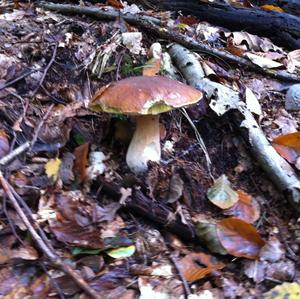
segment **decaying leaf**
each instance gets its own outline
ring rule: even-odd
[[[244,264],[244,273],[247,277],[251,278],[254,282],[259,283],[260,283],[263,281],[264,281],[266,274],[266,270],[267,264],[265,261],[257,260],[246,260]]]
[[[219,270],[225,267],[226,266],[222,263],[218,263],[212,256],[202,253],[189,253],[177,263],[181,271],[185,278],[188,282],[193,282],[202,278],[206,276],[215,270]]]
[[[217,233],[220,242],[227,252],[235,256],[241,257],[245,257],[250,259],[254,259],[258,258],[261,248],[266,244],[254,227],[246,222],[237,218],[231,217],[233,218],[227,218],[222,220],[217,223]]]
[[[260,56],[257,55],[252,53],[245,53],[244,56],[248,58],[250,60],[255,64],[261,67],[262,68],[268,69],[273,68],[277,68],[283,66],[283,64],[267,58]]]
[[[252,91],[252,90],[247,87],[246,86],[245,94],[246,104],[248,109],[252,112],[258,115],[262,115],[262,110],[257,98],[253,92]]]
[[[204,242],[209,249],[212,252],[224,255],[228,254],[228,253],[224,248],[218,238],[216,225],[215,223],[203,222],[198,222],[196,225],[196,232],[197,236],[200,240],[200,241]]]
[[[74,151],[75,159],[74,168],[74,172],[77,179],[79,183],[83,183],[85,180],[87,176],[88,155],[89,148],[89,146],[88,142],[77,147]]]
[[[207,194],[208,198],[211,202],[217,206],[222,209],[227,209],[233,206],[238,200],[238,194],[231,188],[230,183],[227,178],[224,174],[218,178],[214,183],[214,185],[210,188],[208,190]]]
[[[224,34],[227,38],[231,36],[234,45],[245,50],[262,51],[267,52],[271,50],[280,51],[281,49],[273,44],[268,38],[263,38],[256,35],[251,34],[247,32],[243,31],[244,32],[236,32],[224,33]],[[248,47],[245,46],[248,45]]]
[[[273,263],[277,262],[282,258],[284,257],[285,251],[282,245],[277,238],[273,237],[271,238],[270,238],[262,248],[260,252],[260,258],[261,260],[265,260]]]
[[[52,232],[53,232],[57,239],[65,243],[68,243],[75,246],[85,247],[89,248],[98,249],[102,249],[104,244],[100,236],[100,230],[94,227],[90,227],[88,226],[84,227],[77,224],[73,222],[54,222],[50,226]]]
[[[56,159],[52,159],[47,162],[45,166],[45,169],[46,173],[49,178],[53,178],[54,181],[57,181],[59,174],[60,167],[61,163],[61,160],[57,158]]]
[[[260,215],[260,211],[258,203],[248,194],[242,190],[238,190],[237,193],[238,193],[239,199],[237,203],[229,209],[224,211],[224,214],[233,216],[237,218],[241,219],[247,222],[248,223],[253,223],[259,219]]]
[[[176,202],[182,195],[184,186],[184,182],[183,181],[178,173],[174,173],[171,178],[170,182],[168,198],[168,202],[171,203]]]
[[[295,283],[286,283],[288,282],[284,283],[275,287],[268,292],[263,295],[263,298],[266,299],[296,299],[300,297],[300,284],[293,282]]]

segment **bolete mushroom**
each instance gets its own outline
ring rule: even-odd
[[[126,157],[127,164],[131,170],[137,174],[147,170],[147,162],[152,161],[159,162],[161,154],[159,127],[159,114],[174,109],[196,103],[203,97],[201,92],[185,84],[167,77],[159,76],[138,76],[136,77],[131,77],[106,85],[96,92],[89,105],[92,110],[97,111],[102,111],[110,113],[134,115],[136,118],[136,129],[128,149]]]

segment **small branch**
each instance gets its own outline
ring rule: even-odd
[[[31,143],[32,142],[28,141],[27,142],[18,147],[2,158],[0,160],[0,166],[4,166],[6,165],[16,158],[16,157],[20,155],[26,151],[31,147]]]
[[[11,162],[13,160],[18,156],[25,152],[31,148],[32,148],[36,141],[38,137],[39,132],[54,106],[54,104],[52,104],[47,110],[47,111],[43,117],[42,121],[39,124],[36,130],[35,131],[32,141],[28,141],[15,149],[8,154],[2,158],[0,160],[0,166],[4,166]]]
[[[23,222],[37,244],[41,250],[48,258],[54,266],[59,268],[71,277],[80,288],[88,294],[91,298],[100,299],[100,297],[95,290],[93,290],[83,278],[73,269],[67,264],[58,256],[54,253],[51,250],[39,235],[35,229],[20,206],[12,191],[12,188],[4,177],[0,170],[0,182],[3,188],[3,189],[17,213]]]
[[[50,113],[54,106],[54,104],[51,104],[44,115],[41,122],[39,124],[35,131],[34,135],[31,142],[31,148],[33,147],[38,137],[38,135],[44,123],[47,119]]]
[[[189,84],[200,89],[207,94],[208,100],[213,94],[216,98],[214,107],[229,106],[223,111],[233,110],[232,117],[234,123],[235,123],[249,145],[254,157],[269,176],[279,190],[287,192],[288,198],[290,202],[297,212],[300,212],[300,180],[295,172],[292,168],[275,150],[268,141],[252,114],[248,109],[241,104],[240,100],[239,93],[227,87],[203,77],[202,68],[197,58],[187,49],[179,45],[173,44],[169,51],[170,55]]]
[[[171,255],[169,257],[177,271],[180,278],[183,284],[185,291],[186,295],[185,298],[188,298],[190,294],[191,296],[191,291],[189,285],[184,276],[176,260],[176,258]]]
[[[54,48],[51,59],[50,60],[44,71],[41,79],[40,80],[38,85],[32,93],[31,96],[33,97],[37,92],[42,85],[46,76],[48,71],[52,65],[55,59],[57,51],[58,45],[58,43],[55,43]]]
[[[33,73],[38,71],[41,69],[32,69],[34,70],[30,70],[24,73],[18,77],[4,84],[5,85],[0,85],[0,91],[4,89],[9,87],[19,81]]]
[[[45,9],[70,14],[84,14],[99,19],[106,19],[113,20],[121,15],[124,20],[131,24],[140,26],[144,29],[155,34],[160,37],[170,41],[178,43],[196,52],[202,52],[216,56],[220,58],[248,69],[280,80],[289,81],[300,82],[300,76],[293,74],[291,74],[284,70],[278,71],[263,69],[253,63],[249,60],[234,55],[228,52],[212,48],[208,45],[198,42],[194,39],[183,34],[176,32],[169,28],[164,28],[160,27],[161,23],[159,19],[152,17],[128,14],[121,14],[121,12],[112,8],[105,10],[104,9],[62,4],[58,4],[41,2],[37,5]]]

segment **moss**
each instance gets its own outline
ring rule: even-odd
[[[141,75],[142,73],[142,67],[138,66],[137,67],[133,61],[134,60],[130,57],[131,56],[127,54],[125,55],[124,55],[121,66],[121,71],[122,77],[127,77],[137,75]]]

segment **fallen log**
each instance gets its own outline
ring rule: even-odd
[[[184,1],[176,0],[143,0],[141,1],[131,1],[134,2],[139,2],[161,9],[173,11],[180,11],[184,14],[197,16],[202,21],[206,21],[212,24],[225,27],[231,30],[245,31],[262,36],[269,37],[275,44],[292,49],[300,49],[300,18],[296,16],[287,13],[274,11],[251,8],[243,8],[230,6],[230,5],[214,3],[210,2],[209,4],[196,0],[188,0]]]
[[[160,227],[188,241],[195,241],[196,237],[195,230],[193,224],[187,225],[183,224],[165,204],[161,203],[149,198],[141,191],[137,189],[132,189],[132,195],[126,201],[124,205],[125,209],[154,223]],[[121,191],[120,193],[121,186],[114,183],[107,182],[103,177],[99,176],[98,178],[98,182],[101,187],[101,190],[112,198],[116,200],[120,200],[121,196]],[[98,196],[102,196],[101,192]]]

